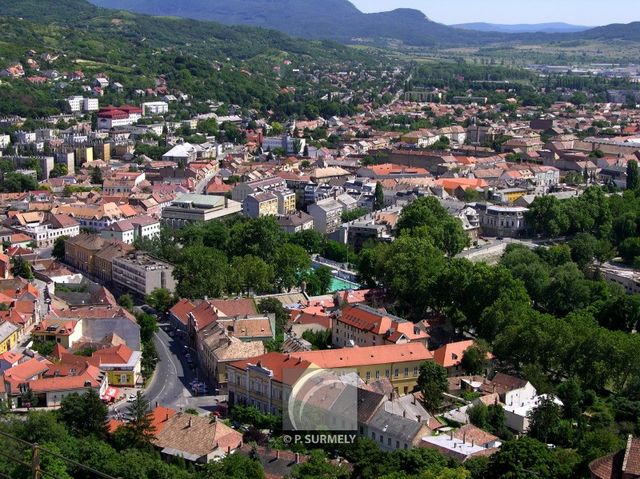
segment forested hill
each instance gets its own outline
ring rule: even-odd
[[[297,55],[306,55],[318,61],[325,59],[334,61],[360,59],[367,59],[365,54],[332,42],[313,42],[295,39],[279,32],[240,26],[228,26],[212,22],[177,18],[155,17],[99,8],[83,0],[0,0],[0,17],[6,17],[0,35],[0,42],[12,44],[27,44],[33,35],[47,47],[65,49],[69,48],[107,50],[121,46],[128,42],[128,47],[175,48],[188,47],[189,53],[206,54],[208,58],[221,60],[227,58],[245,60],[260,55],[282,53]],[[31,27],[28,22],[43,25],[41,29]],[[15,16],[26,21],[25,25],[15,22]],[[97,42],[103,42],[104,48],[99,46]]]
[[[392,11],[376,13],[363,13],[347,0],[191,0],[187,1],[165,0],[89,0],[94,4],[110,8],[118,8],[154,15],[166,15],[213,20],[228,24],[243,24],[275,29],[296,36],[315,39],[331,39],[346,43],[353,42],[371,42],[378,43],[393,40],[416,46],[470,46],[513,41],[534,42],[593,39],[604,40],[617,39],[640,41],[640,24],[613,25],[572,33],[565,29],[523,30],[510,30],[500,29],[493,31],[451,27],[429,20],[421,11],[413,9],[397,9]],[[541,35],[539,31],[550,32]]]
[[[174,0],[91,0],[94,4],[111,8],[119,8],[154,15],[167,15],[214,20],[227,24],[243,24],[275,29],[294,36],[315,39],[330,39],[342,42],[361,41],[377,42],[381,40],[396,39],[408,44],[426,46],[479,43],[484,43],[505,39],[505,34],[476,32],[453,28],[431,21],[421,11],[412,9],[398,9],[388,12],[365,14],[347,0],[193,0],[187,2],[178,2]]]
[[[99,8],[83,0],[0,0],[0,70],[16,62],[26,64],[29,50],[35,50],[37,60],[43,52],[55,55],[58,59],[52,64],[40,63],[40,70],[55,69],[60,72],[82,71],[87,77],[100,72],[123,84],[127,92],[142,88],[153,88],[158,75],[163,75],[172,87],[191,96],[197,101],[211,99],[266,111],[273,109],[281,112],[285,106],[310,104],[307,95],[310,85],[306,75],[322,72],[380,68],[382,52],[374,54],[328,41],[314,41],[293,39],[280,32],[244,26],[227,26],[212,22],[152,16]],[[61,99],[81,92],[77,83],[35,85],[23,80],[3,81],[0,87],[0,115],[47,116],[58,112],[65,107]],[[296,98],[282,94],[282,88],[295,86]],[[294,68],[302,69],[306,74],[292,74]],[[38,71],[30,70],[27,75],[37,75]]]

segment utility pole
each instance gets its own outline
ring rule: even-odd
[[[40,466],[40,461],[39,446],[36,444],[32,444],[32,479],[40,479],[42,478]]]

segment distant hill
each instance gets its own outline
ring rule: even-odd
[[[534,33],[538,32],[545,33],[571,33],[582,32],[591,29],[591,27],[575,25],[558,22],[556,23],[526,24],[502,24],[480,23],[470,23],[450,25],[452,27],[467,30],[486,32],[515,33]]]
[[[640,22],[636,21],[628,24],[613,24],[594,28],[580,33],[579,37],[583,39],[598,40],[623,40],[640,42]]]
[[[242,24],[275,29],[297,37],[337,40],[344,43],[356,40],[376,42],[382,39],[395,39],[409,44],[424,46],[481,43],[501,40],[505,34],[490,34],[456,29],[431,21],[420,10],[400,9],[388,12],[365,14],[346,0],[192,0],[187,3],[174,0],[89,0],[95,4],[103,7],[123,9],[152,15],[177,16],[218,21],[227,24]]]
[[[109,8],[115,8],[153,15],[183,17],[217,21],[228,25],[237,24],[250,25],[278,30],[297,37],[334,40],[344,43],[386,43],[390,40],[398,41],[417,46],[470,46],[511,41],[539,42],[547,39],[555,41],[589,39],[623,39],[636,40],[640,35],[640,28],[635,24],[590,29],[586,27],[557,23],[534,25],[507,25],[475,24],[459,25],[455,28],[431,21],[420,10],[402,9],[378,13],[363,13],[347,0],[191,0],[187,1],[169,0],[88,0],[97,5]],[[540,39],[540,33],[548,36]]]

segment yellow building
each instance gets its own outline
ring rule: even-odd
[[[94,151],[92,146],[83,146],[76,148],[75,152],[76,166],[81,166],[85,163],[90,163],[94,161]]]
[[[267,216],[278,216],[278,198],[274,193],[268,192],[262,193],[252,194],[246,197],[243,202],[243,213],[250,218],[257,218]]]
[[[359,377],[366,383],[387,377],[394,387],[394,391],[400,395],[405,395],[413,391],[416,386],[421,364],[434,358],[423,342],[396,344],[348,348],[329,350],[291,353],[292,357],[307,361],[323,369],[330,369],[337,372],[341,370],[349,371],[356,370]]]
[[[289,398],[297,372],[300,376],[313,365],[307,361],[295,359],[281,353],[274,352],[227,364],[228,385],[227,383],[229,404],[243,404],[255,407],[263,412],[282,416],[284,402]]]
[[[278,214],[283,215],[289,215],[295,213],[296,209],[296,195],[293,191],[286,189],[288,190],[279,190],[273,191],[278,200]]]
[[[19,329],[15,324],[5,321],[0,324],[0,354],[4,353],[10,350],[17,344],[19,336]]]
[[[386,377],[392,384],[396,393],[400,395],[405,395],[413,391],[417,384],[421,364],[429,360],[433,360],[433,355],[423,343],[408,343],[365,347],[347,348],[334,350],[301,352],[288,354],[272,353],[227,364],[229,402],[254,406],[264,412],[278,415],[282,415],[282,409],[289,397],[296,380],[309,369],[317,369],[330,370],[339,375],[356,371],[359,377],[367,383]]]
[[[134,351],[125,345],[121,344],[110,348],[101,349],[95,352],[92,356],[92,360],[96,361],[96,365],[103,371],[107,373],[108,383],[113,386],[134,387],[141,379],[141,361],[142,353],[139,351]]]

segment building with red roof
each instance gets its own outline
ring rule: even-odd
[[[347,306],[335,320],[332,329],[332,340],[335,347],[370,346],[388,344],[398,344],[414,342],[419,342],[426,345],[429,335],[418,325],[399,317],[389,314],[383,309],[379,310],[362,304],[358,304],[351,306]]]

